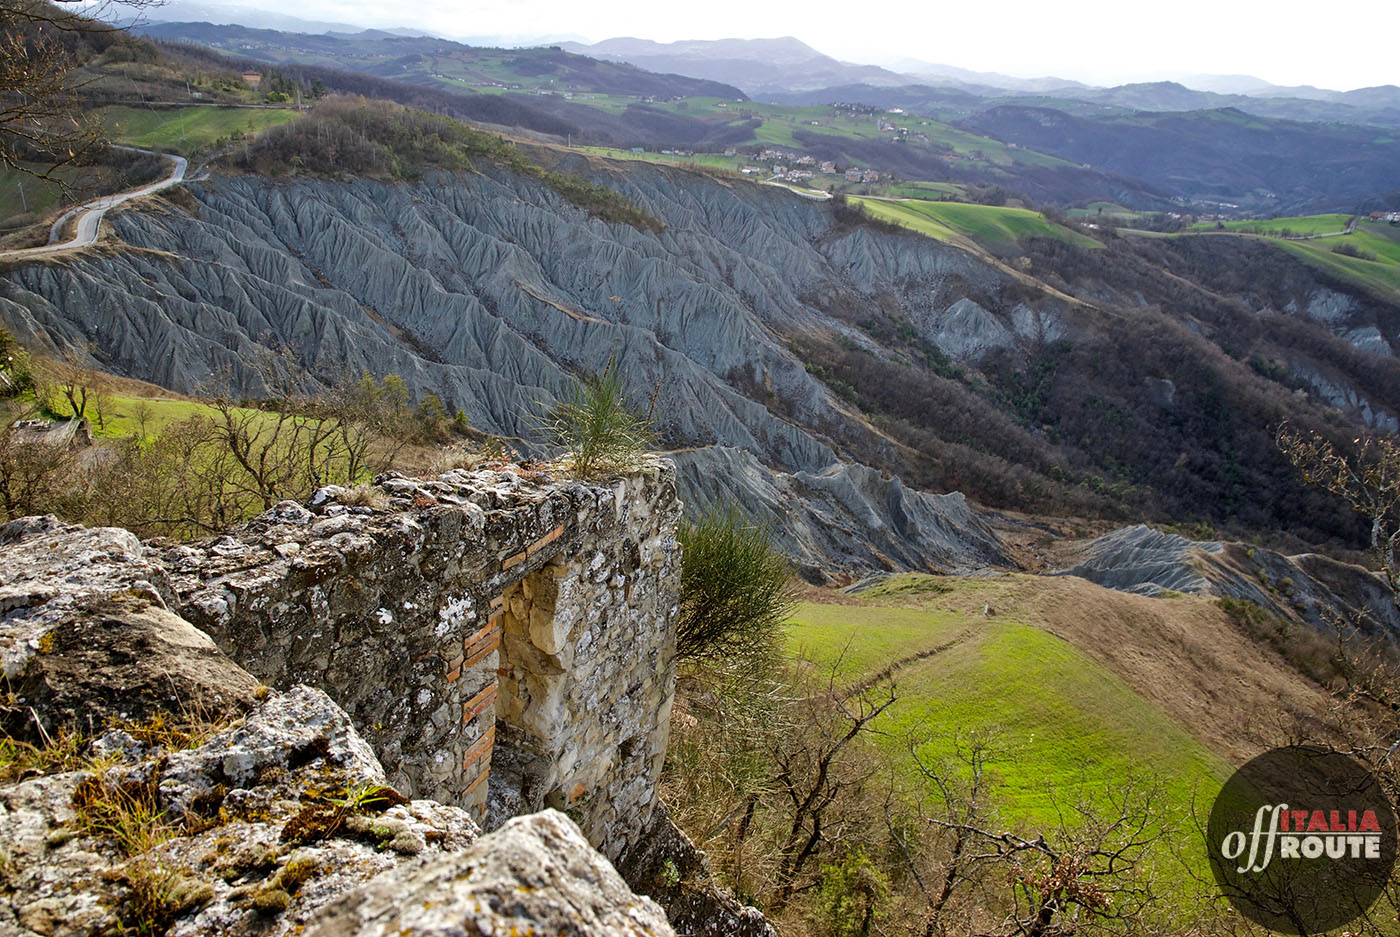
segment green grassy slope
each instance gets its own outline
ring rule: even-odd
[[[1286,231],[1293,235],[1334,234],[1345,230],[1351,216],[1334,213],[1273,219],[1226,222],[1219,226],[1213,222],[1194,225],[1186,235],[1217,236],[1235,235],[1265,239],[1315,267],[1395,300],[1400,300],[1400,228],[1366,219],[1358,220],[1354,233],[1306,240],[1285,240],[1282,235]],[[1359,256],[1337,253],[1337,248],[1355,251]]]
[[[33,216],[42,216],[58,206],[61,190],[59,184],[36,178],[21,171],[0,167],[0,220],[8,219],[26,212]],[[33,163],[35,171],[42,171],[44,167]]]
[[[107,396],[102,408],[102,426],[97,425],[96,403],[89,401],[87,415],[92,424],[95,437],[118,438],[141,435],[143,428],[145,439],[157,438],[168,424],[197,415],[211,416],[215,411],[208,404],[194,400],[139,397],[113,394]],[[61,396],[56,395],[52,416],[59,419],[71,418],[71,409]],[[270,427],[276,418],[274,414],[240,408],[240,412],[253,414],[261,421],[266,421]]]
[[[851,683],[880,671],[891,663],[948,643],[948,649],[896,669],[894,676],[900,699],[880,720],[881,743],[912,777],[906,746],[909,738],[920,740],[920,753],[935,763],[951,756],[957,733],[996,731],[1006,755],[996,766],[1004,785],[998,797],[1009,818],[1035,824],[1053,822],[1056,803],[1071,804],[1082,796],[1096,803],[1131,779],[1156,775],[1174,807],[1184,809],[1196,794],[1208,798],[1230,772],[1226,763],[1116,676],[1065,641],[1013,618],[986,618],[933,608],[905,608],[884,604],[878,595],[866,606],[802,604],[795,613],[789,639],[796,654],[823,671],[839,663]],[[998,594],[996,582],[968,581],[953,588],[996,605]]]
[[[861,197],[851,197],[850,201],[861,205],[874,217],[900,224],[939,240],[957,243],[960,236],[984,244],[1013,242],[1024,236],[1052,237],[1089,248],[1101,247],[1097,241],[1048,220],[1041,214],[1030,210],[952,202],[920,201],[892,201]]]
[[[1329,213],[1319,215],[1287,217],[1263,220],[1246,220],[1223,222],[1219,228],[1216,222],[1201,222],[1192,226],[1190,231],[1202,231],[1223,230],[1241,233],[1281,236],[1285,231],[1294,235],[1308,235],[1325,234],[1344,231],[1351,216],[1345,214]]]
[[[218,140],[248,133],[255,134],[293,119],[299,114],[295,109],[195,107],[160,110],[152,110],[129,107],[107,107],[98,112],[104,126],[114,142],[184,154],[209,147]]]

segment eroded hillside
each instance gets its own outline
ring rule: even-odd
[[[1303,491],[1273,447],[1272,428],[1286,418],[1340,436],[1368,423],[1385,428],[1400,410],[1395,307],[1302,272],[1268,291],[1201,287],[1178,271],[1205,261],[1176,242],[1088,247],[1048,239],[991,245],[978,253],[866,222],[843,207],[763,186],[652,166],[605,164],[551,151],[534,156],[622,193],[666,225],[660,233],[596,220],[544,183],[480,161],[473,173],[432,173],[412,184],[216,173],[177,194],[114,215],[109,246],[53,262],[12,267],[0,283],[0,313],[23,340],[81,349],[100,367],[186,391],[221,380],[257,397],[261,352],[287,347],[323,383],[363,371],[400,374],[415,393],[435,392],[482,430],[529,443],[534,419],[575,374],[618,363],[638,400],[654,399],[664,448],[676,450],[687,501],[696,507],[736,496],[783,524],[786,545],[808,569],[969,568],[1006,559],[994,536],[958,497],[935,499],[919,490],[961,491],[990,506],[1122,517],[1204,521],[1245,532],[1273,526],[1307,537],[1351,537],[1351,521],[1341,509]]]

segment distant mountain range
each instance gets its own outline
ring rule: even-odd
[[[477,87],[503,87],[664,97],[701,96],[742,99],[744,94],[733,86],[687,76],[661,74],[626,64],[572,54],[556,47],[527,49],[500,49],[476,47],[436,37],[403,36],[382,30],[314,34],[203,23],[151,23],[136,30],[150,38],[198,43],[246,58],[281,65],[318,66],[343,69],[428,87],[445,87],[466,93]]]
[[[908,84],[908,77],[877,66],[844,63],[821,53],[795,38],[785,37],[773,39],[736,39],[659,43],[644,39],[618,38],[591,45],[576,43],[561,43],[566,50],[595,58],[629,63],[648,70],[686,75],[737,85],[752,96],[772,91],[813,90],[840,84],[860,83],[878,86]]]
[[[339,22],[312,20],[247,6],[206,3],[195,0],[166,0],[158,5],[143,9],[139,21],[143,24],[179,22],[201,22],[219,25],[237,25],[262,29],[270,29],[311,34],[340,33],[358,34],[366,31],[365,27]],[[371,30],[388,35],[410,37],[434,35],[427,30],[402,28]]]
[[[1306,86],[1282,87],[1248,76],[1194,76],[1186,82],[1167,81],[1134,83],[1105,89],[1054,77],[1026,79],[915,60],[896,62],[898,70],[841,62],[790,36],[776,39],[692,41],[662,43],[623,37],[593,44],[563,43],[562,48],[591,57],[632,64],[646,69],[734,84],[756,99],[787,103],[823,104],[838,100],[877,104],[891,100],[890,89],[898,89],[906,101],[912,96],[949,102],[947,91],[963,92],[978,98],[1039,98],[1044,103],[1075,101],[1132,111],[1190,111],[1231,107],[1260,116],[1309,121],[1328,121],[1400,126],[1400,88],[1392,85],[1342,92]],[[962,116],[956,107],[947,116]]]
[[[885,67],[840,61],[795,38],[696,40],[662,43],[640,38],[618,37],[595,43],[522,41],[520,37],[474,36],[458,40],[475,48],[552,47],[601,61],[629,64],[646,71],[728,84],[755,98],[784,103],[827,103],[837,99],[878,105],[892,99],[888,89],[898,89],[900,100],[939,100],[950,120],[990,106],[961,107],[947,93],[952,90],[985,99],[1039,98],[1032,103],[1053,106],[1072,101],[1132,111],[1187,111],[1232,107],[1254,115],[1287,119],[1400,126],[1400,87],[1389,85],[1344,92],[1308,86],[1281,86],[1247,75],[1189,75],[1178,79],[1099,87],[1057,77],[1024,78],[905,58]],[[190,0],[170,0],[142,12],[142,21],[149,26],[203,23],[315,35],[330,34],[358,39],[423,38],[448,41],[422,29],[394,28],[367,30],[347,23],[310,20],[251,7]],[[193,41],[208,42],[206,37],[183,36]]]

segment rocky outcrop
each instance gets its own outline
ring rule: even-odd
[[[1220,554],[1224,548],[1220,542],[1195,542],[1176,534],[1164,533],[1142,524],[1113,531],[1083,545],[1077,552],[1079,561],[1061,574],[1080,576],[1108,588],[1148,595],[1158,595],[1165,591],[1201,594],[1210,592],[1210,582],[1206,576],[1206,557]]]
[[[0,708],[0,730],[10,737],[36,742],[48,736],[76,733],[87,735],[117,719],[141,721],[170,708],[172,698],[187,707],[222,712],[248,709],[258,682],[220,651],[210,638],[169,610],[169,576],[129,531],[110,528],[85,529],[44,516],[14,520],[0,528],[0,549],[7,560],[0,567],[0,599],[5,625],[0,630],[0,648],[8,692],[24,704]]]
[[[594,842],[614,857],[647,822],[664,756],[674,687],[675,625],[679,556],[674,536],[680,510],[670,465],[651,459],[627,477],[594,486],[553,476],[547,469],[454,471],[428,481],[386,476],[377,481],[383,507],[355,506],[342,488],[322,488],[305,507],[288,501],[225,536],[160,551],[173,594],[172,605],[261,680],[280,688],[302,683],[323,688],[352,715],[401,792],[457,803],[485,820],[488,792],[494,803],[488,824],[549,805],[571,811]]]
[[[479,830],[464,810],[424,801],[409,802],[383,787],[383,771],[344,713],[321,692],[302,687],[286,694],[271,693],[242,721],[228,713],[204,712],[202,728],[229,726],[194,748],[183,748],[175,733],[163,739],[146,724],[109,729],[91,742],[81,768],[0,785],[0,931],[18,937],[112,933],[126,928],[175,935],[295,933],[333,899],[408,861],[459,852],[478,839]],[[173,721],[189,720],[188,710],[171,709],[161,715]],[[88,685],[100,685],[101,674],[92,674]]]
[[[1059,574],[1079,576],[1109,588],[1155,596],[1170,591],[1250,600],[1278,617],[1303,621],[1326,632],[1357,627],[1364,633],[1400,644],[1400,606],[1383,580],[1371,571],[1318,554],[1287,555],[1235,542],[1200,542],[1140,525],[1116,530],[1080,546],[1076,563]]]
[[[322,490],[308,506],[285,502],[230,535],[187,547],[141,543],[125,531],[83,528],[31,517],[4,527],[1,635],[8,684],[0,706],[10,753],[0,764],[0,932],[24,937],[112,933],[319,935],[566,933],[612,937],[674,934],[660,906],[634,894],[593,843],[616,855],[639,848],[651,829],[673,679],[675,578],[673,533],[680,507],[666,466],[654,463],[602,487],[554,479],[538,468],[451,474],[432,481],[382,478],[374,507],[347,504],[344,491]],[[479,795],[433,782],[432,762],[409,758],[422,740],[480,776]],[[500,774],[499,830],[483,836],[478,825],[488,774]],[[494,692],[448,695],[479,666]],[[527,813],[555,800],[583,825],[555,810],[507,821],[500,811]],[[234,660],[242,655],[274,687],[261,683]],[[717,907],[755,914],[711,894]],[[216,630],[213,641],[182,614]],[[483,644],[474,661],[462,643]]]
[[[447,858],[395,869],[334,903],[304,933],[306,937],[452,937],[459,934],[582,934],[624,937],[657,937],[674,933],[656,902],[634,895],[611,865],[590,848],[571,821],[558,811],[548,810],[535,815],[513,819],[469,849]]]

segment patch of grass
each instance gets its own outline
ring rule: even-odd
[[[979,614],[984,605],[995,609],[1001,589],[996,581],[972,581],[951,586],[957,602],[905,606],[799,604],[788,636],[795,653],[823,670],[840,658],[852,682],[938,646],[953,642],[946,650],[894,670],[900,699],[879,721],[885,746],[897,763],[907,763],[906,738],[924,738],[920,752],[934,762],[953,756],[952,741],[958,733],[997,731],[1010,757],[997,766],[1003,782],[1001,801],[1009,818],[1035,823],[1054,820],[1055,791],[1062,802],[1074,790],[1098,799],[1138,775],[1156,774],[1176,807],[1184,807],[1198,790],[1207,799],[1229,773],[1226,763],[1106,669],[1063,640],[1015,619]],[[893,592],[909,588],[910,583],[896,583]]]
[[[61,199],[62,189],[58,183],[40,179],[16,169],[0,167],[0,222],[9,222],[22,216],[25,220],[40,218],[57,208]],[[76,174],[71,171],[60,171],[55,174],[65,178],[70,178]],[[41,170],[40,164],[33,164],[33,168]]]
[[[145,722],[137,723],[126,721],[118,723],[117,727],[145,746],[167,752],[187,750],[199,747],[233,724],[232,720],[206,712],[183,708],[178,718],[161,711]]]
[[[1023,237],[1049,237],[1090,248],[1103,247],[1099,242],[1048,220],[1040,213],[1024,209],[951,202],[917,201],[891,201],[861,197],[850,197],[851,202],[860,204],[874,217],[900,224],[941,241],[957,243],[960,237],[985,245],[1013,243]]]
[[[1354,243],[1367,245],[1361,249],[1376,256],[1375,260],[1334,253],[1331,248],[1359,237],[1355,234],[1345,238],[1331,238],[1312,241],[1270,241],[1309,263],[1343,279],[1356,283],[1392,300],[1400,298],[1400,259],[1391,258],[1390,245],[1382,243],[1373,245],[1379,249],[1372,250],[1372,242],[1359,240]]]
[[[165,933],[176,920],[213,900],[216,894],[211,883],[190,878],[156,861],[136,861],[126,865],[121,877],[128,889],[125,900],[119,910],[125,930],[146,937],[156,937]]]
[[[1244,220],[1223,222],[1223,229],[1214,222],[1200,222],[1190,227],[1192,232],[1219,230],[1270,236],[1282,236],[1286,233],[1293,235],[1315,235],[1344,231],[1351,216],[1346,214],[1330,213],[1307,216],[1296,216],[1262,220]]]
[[[904,573],[885,577],[873,584],[850,590],[863,598],[870,599],[887,596],[920,596],[941,594],[953,591],[954,585],[940,577],[911,573]]]
[[[53,774],[88,768],[92,763],[85,753],[87,740],[73,733],[61,732],[56,737],[50,738],[47,744],[36,746],[16,739],[0,737],[0,783],[16,781],[28,776]]]
[[[1342,214],[1322,214],[1267,220],[1226,222],[1219,229],[1214,222],[1195,225],[1185,234],[1219,236],[1222,232],[1241,236],[1262,238],[1313,266],[1392,300],[1400,298],[1400,231],[1362,218],[1353,234],[1307,240],[1283,240],[1283,233],[1287,231],[1294,235],[1332,233],[1344,230],[1351,216]]]
[[[951,200],[960,201],[967,197],[967,188],[958,184],[926,181],[911,181],[893,184],[882,187],[881,194],[894,198],[908,198],[934,200],[945,197]]]
[[[52,735],[44,732],[42,744],[37,745],[9,737],[0,737],[0,783],[15,781],[30,776],[40,776],[75,771],[101,772],[115,763],[116,757],[94,757],[89,750],[90,738],[70,731],[60,731]],[[187,711],[175,718],[162,713],[144,722],[120,721],[114,726],[149,748],[167,752],[191,749],[200,746],[232,724],[231,720]]]
[[[565,450],[572,471],[576,476],[585,478],[630,467],[636,462],[652,438],[650,417],[642,413],[627,393],[617,368],[611,365],[601,374],[587,376],[567,390],[554,409],[541,420],[541,430],[551,444]]]
[[[235,139],[244,135],[256,135],[295,119],[300,113],[294,109],[231,108],[210,106],[155,110],[130,107],[106,107],[96,113],[113,142],[176,153],[188,154],[208,149],[220,140]]]
[[[308,845],[346,832],[352,818],[369,814],[379,814],[394,806],[408,803],[407,799],[391,787],[362,783],[335,792],[309,793],[302,795],[305,803],[299,813],[284,824],[280,834],[280,841],[296,846]]]
[[[1001,609],[1003,597],[1010,608],[1020,609],[1014,577],[976,580],[910,575],[894,577],[859,595],[868,605],[802,603],[793,617],[788,639],[796,657],[811,662],[814,676],[826,673],[839,660],[845,684],[856,685],[889,672],[899,699],[873,723],[873,741],[889,760],[896,777],[910,790],[929,783],[914,768],[908,745],[914,744],[925,765],[956,765],[957,745],[970,737],[989,737],[997,754],[988,765],[994,779],[991,801],[1004,828],[1031,831],[1052,829],[1079,806],[1113,816],[1113,798],[1126,790],[1156,787],[1159,814],[1153,825],[1184,846],[1190,841],[1189,810],[1208,805],[1230,772],[1228,764],[1120,678],[1069,643]],[[1190,908],[1209,877],[1202,855],[1188,847],[1160,853],[1149,861],[1169,901]]]
[[[79,828],[85,835],[109,839],[125,855],[138,856],[175,837],[180,832],[159,806],[156,786],[151,780],[118,784],[110,783],[100,774],[92,774],[83,779],[75,790],[73,800]]]
[[[212,416],[215,412],[213,408],[200,401],[115,395],[108,395],[103,403],[102,424],[100,428],[90,403],[88,416],[95,436],[107,438],[137,437],[145,442],[159,437],[167,425],[194,416]],[[72,414],[71,407],[57,394],[49,412],[55,419],[70,419]],[[238,412],[256,417],[261,416],[272,422],[276,416],[257,410],[240,408]]]

